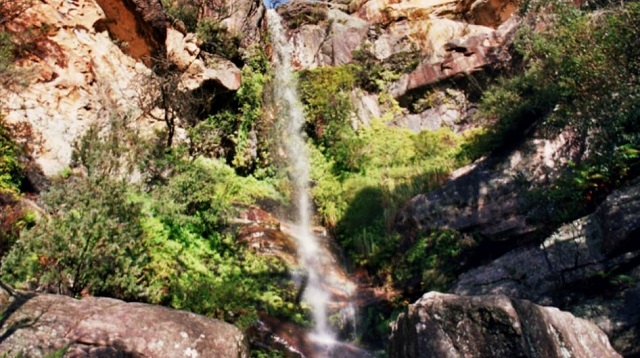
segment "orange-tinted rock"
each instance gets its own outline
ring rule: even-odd
[[[123,43],[121,47],[125,53],[138,60],[143,60],[147,65],[151,65],[151,59],[158,56],[163,52],[166,35],[167,21],[162,5],[159,0],[95,0],[104,12],[106,17],[95,24],[99,29],[103,28],[107,29],[112,37]]]

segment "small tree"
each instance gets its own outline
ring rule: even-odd
[[[132,153],[127,148],[131,138],[130,131],[124,124],[126,116],[113,120],[108,132],[103,133],[96,127],[92,127],[78,143],[74,155],[74,164],[86,174],[56,179],[49,191],[40,197],[46,209],[46,215],[30,230],[24,232],[4,260],[2,266],[3,277],[10,282],[28,282],[46,291],[76,295],[83,293],[96,294],[104,293],[121,298],[137,297],[143,293],[139,283],[142,278],[142,268],[147,260],[144,250],[142,228],[140,223],[141,205],[129,199],[129,186],[123,177],[130,169],[125,154]]]

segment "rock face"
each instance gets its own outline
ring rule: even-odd
[[[289,31],[290,41],[293,45],[293,61],[296,68],[303,69],[329,65],[335,66],[350,63],[353,59],[352,52],[359,48],[366,38],[369,27],[367,22],[349,15],[337,9],[329,9],[323,4],[307,4],[293,3],[287,7],[279,8],[279,13],[283,14],[283,19],[292,30]],[[292,13],[288,13],[290,7],[294,9]]]
[[[201,18],[210,18],[218,20],[230,34],[241,38],[241,47],[247,47],[260,41],[260,37],[265,11],[265,6],[261,0],[212,0],[202,2]]]
[[[9,354],[13,356],[43,357],[68,347],[65,357],[249,357],[242,333],[232,325],[192,313],[139,303],[127,303],[119,300],[104,298],[87,298],[79,300],[64,296],[50,295],[30,295],[18,293],[12,298],[4,290],[0,303],[3,308],[3,317],[0,321],[3,339],[0,343],[0,354]]]
[[[392,325],[389,354],[391,358],[432,357],[526,357],[530,358],[581,357],[622,357],[612,349],[605,334],[593,324],[552,307],[543,307],[524,300],[510,299],[505,296],[486,296],[466,297],[430,292],[409,307],[408,313],[402,313]]]
[[[125,114],[142,129],[152,132],[154,128],[164,126],[162,108],[151,108],[160,96],[154,83],[160,83],[159,78],[150,70],[151,57],[159,56],[175,66],[181,76],[180,91],[191,91],[213,83],[216,90],[234,91],[240,88],[240,70],[227,59],[201,54],[194,34],[185,35],[167,26],[167,21],[158,0],[101,0],[97,3],[91,0],[66,1],[44,0],[34,3],[27,11],[7,25],[12,32],[27,29],[37,34],[28,45],[35,49],[22,58],[17,65],[25,72],[24,86],[0,93],[0,107],[4,112],[4,118],[10,126],[22,128],[15,140],[27,144],[36,163],[47,177],[57,174],[70,164],[73,144],[92,124],[104,125],[114,116]]]
[[[512,0],[466,0],[462,1],[446,0],[410,0],[401,2],[389,0],[367,0],[363,1],[351,1],[350,10],[360,17],[372,23],[386,23],[402,18],[410,19],[443,17],[447,16],[458,19],[463,19],[472,24],[494,27],[499,26],[511,16],[517,9],[518,3]]]
[[[525,241],[536,230],[526,222],[527,213],[522,211],[522,185],[519,180],[534,182],[544,182],[553,178],[566,161],[572,159],[577,160],[579,153],[574,153],[571,136],[565,132],[554,139],[530,139],[506,156],[484,159],[455,171],[445,185],[431,192],[419,195],[411,199],[398,215],[397,225],[400,230],[409,236],[439,228],[449,228],[464,232],[474,232],[482,234],[487,240],[496,242],[517,241]]]
[[[91,0],[67,1],[46,0],[35,3],[9,26],[16,30],[32,27],[34,32],[48,30],[34,41],[38,49],[21,60],[18,65],[25,71],[25,86],[0,96],[0,107],[7,112],[5,118],[8,123],[29,127],[22,137],[17,139],[30,144],[34,156],[46,175],[56,174],[70,163],[72,144],[92,123],[106,122],[112,113],[135,113],[139,97],[137,82],[140,77],[150,76],[151,71],[140,62],[127,55],[112,42],[107,31],[96,26],[107,19],[102,9]]]
[[[400,97],[409,91],[428,86],[434,85],[446,79],[450,79],[462,75],[466,76],[476,72],[498,68],[508,62],[511,58],[507,48],[512,41],[520,21],[519,17],[512,17],[493,32],[482,33],[464,38],[451,39],[442,47],[446,52],[442,58],[436,56],[427,58],[419,64],[415,70],[405,75],[392,85],[391,92],[395,97]]]
[[[125,44],[122,48],[125,53],[138,60],[144,60],[147,64],[151,64],[151,58],[160,56],[164,49],[164,45],[166,37],[166,31],[168,23],[162,5],[159,0],[95,0],[104,12],[105,16],[93,25],[97,31],[108,30],[111,37]]]
[[[640,340],[636,327],[640,324],[640,316],[637,309],[640,286],[632,284],[640,279],[640,247],[636,241],[640,228],[640,179],[627,188],[612,193],[593,214],[575,221],[560,228],[540,245],[516,249],[488,264],[462,274],[452,288],[452,293],[468,295],[489,294],[505,294],[509,296],[527,299],[543,304],[550,304],[571,310],[595,322],[610,336],[615,348],[624,354],[639,353],[638,348],[629,342]],[[603,289],[609,290],[609,301],[600,303],[590,298]]]

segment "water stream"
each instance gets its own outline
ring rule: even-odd
[[[306,287],[302,298],[310,305],[315,323],[314,330],[310,338],[314,341],[326,347],[327,352],[335,342],[335,334],[329,326],[327,316],[327,306],[331,297],[323,287],[321,247],[318,238],[311,230],[312,209],[309,192],[310,170],[309,156],[302,130],[305,121],[303,107],[297,93],[298,84],[291,67],[291,54],[293,50],[288,42],[279,15],[271,8],[267,13],[268,26],[274,53],[275,74],[274,79],[274,98],[277,108],[278,123],[283,149],[289,164],[289,174],[294,186],[293,190],[297,212],[293,233],[297,240],[298,254],[301,266],[306,270]]]

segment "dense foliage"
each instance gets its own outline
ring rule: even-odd
[[[8,282],[74,295],[94,294],[165,304],[220,318],[246,326],[256,319],[258,309],[300,322],[304,321],[304,311],[295,301],[295,290],[282,263],[276,259],[258,256],[235,241],[234,232],[227,222],[238,205],[247,205],[267,196],[278,201],[276,191],[268,183],[237,176],[232,168],[217,160],[178,158],[171,159],[172,169],[164,181],[141,187],[129,183],[128,178],[133,169],[124,155],[145,150],[137,147],[142,141],[128,128],[125,117],[113,120],[111,128],[104,129],[92,128],[80,142],[75,155],[77,161],[72,174],[56,179],[49,191],[41,197],[47,213],[31,230],[25,231],[3,262],[3,278]]]

